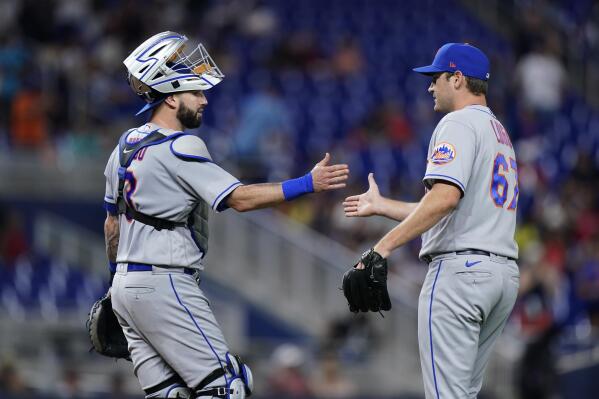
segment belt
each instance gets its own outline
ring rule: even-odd
[[[501,256],[508,259],[508,260],[515,261],[517,260],[514,258],[508,257],[501,255],[495,254],[487,251],[472,249],[466,249],[468,250],[455,251],[440,253],[436,253],[424,255],[421,259],[428,263],[430,263],[434,258],[445,254],[454,253],[457,255],[479,255],[490,256],[492,255],[497,256]]]
[[[138,263],[127,263],[127,272],[146,271],[152,271],[154,267],[165,269],[171,269],[168,267],[164,267]],[[184,274],[193,275],[198,270],[196,269],[185,267],[172,267],[173,270],[179,270],[183,269]]]

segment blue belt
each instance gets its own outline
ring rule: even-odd
[[[154,267],[156,267],[168,270],[170,267],[153,266],[153,265],[138,263],[127,263],[127,272],[144,271],[152,271]],[[184,267],[173,267],[173,270],[178,270],[182,269],[185,274],[193,275],[197,270],[192,268]]]

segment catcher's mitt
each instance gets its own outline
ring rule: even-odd
[[[107,294],[94,303],[90,311],[86,325],[92,345],[92,349],[102,355],[115,358],[122,358],[130,360],[130,355],[127,346],[127,342],[122,329],[112,309],[110,290]]]
[[[392,308],[387,288],[387,261],[379,254],[371,249],[362,255],[360,262],[364,265],[364,269],[358,269],[354,266],[343,275],[342,285],[344,294],[348,302],[350,312],[369,312],[367,311],[380,312],[381,310],[388,311]]]

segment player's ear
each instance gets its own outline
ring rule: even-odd
[[[456,71],[453,75],[451,81],[452,79],[454,89],[458,90],[460,88],[465,86],[466,84],[465,76],[460,72],[462,71]]]
[[[170,95],[165,98],[164,103],[167,104],[168,107],[172,109],[176,109],[178,107],[179,99],[178,99],[176,94],[172,94],[174,95]]]

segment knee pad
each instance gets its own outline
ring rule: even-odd
[[[228,353],[226,355],[227,364],[227,368],[232,377],[233,380],[240,379],[243,383],[245,387],[246,394],[248,397],[252,394],[253,388],[253,375],[250,369],[246,364],[242,362],[239,356]]]
[[[226,353],[226,370],[222,371],[218,369],[222,374],[224,371],[224,378],[226,381],[226,385],[214,386],[210,387],[210,383],[206,389],[202,387],[196,390],[196,398],[207,397],[216,397],[226,399],[243,399],[252,395],[253,387],[253,376],[251,371],[247,365],[243,363],[238,356]]]

